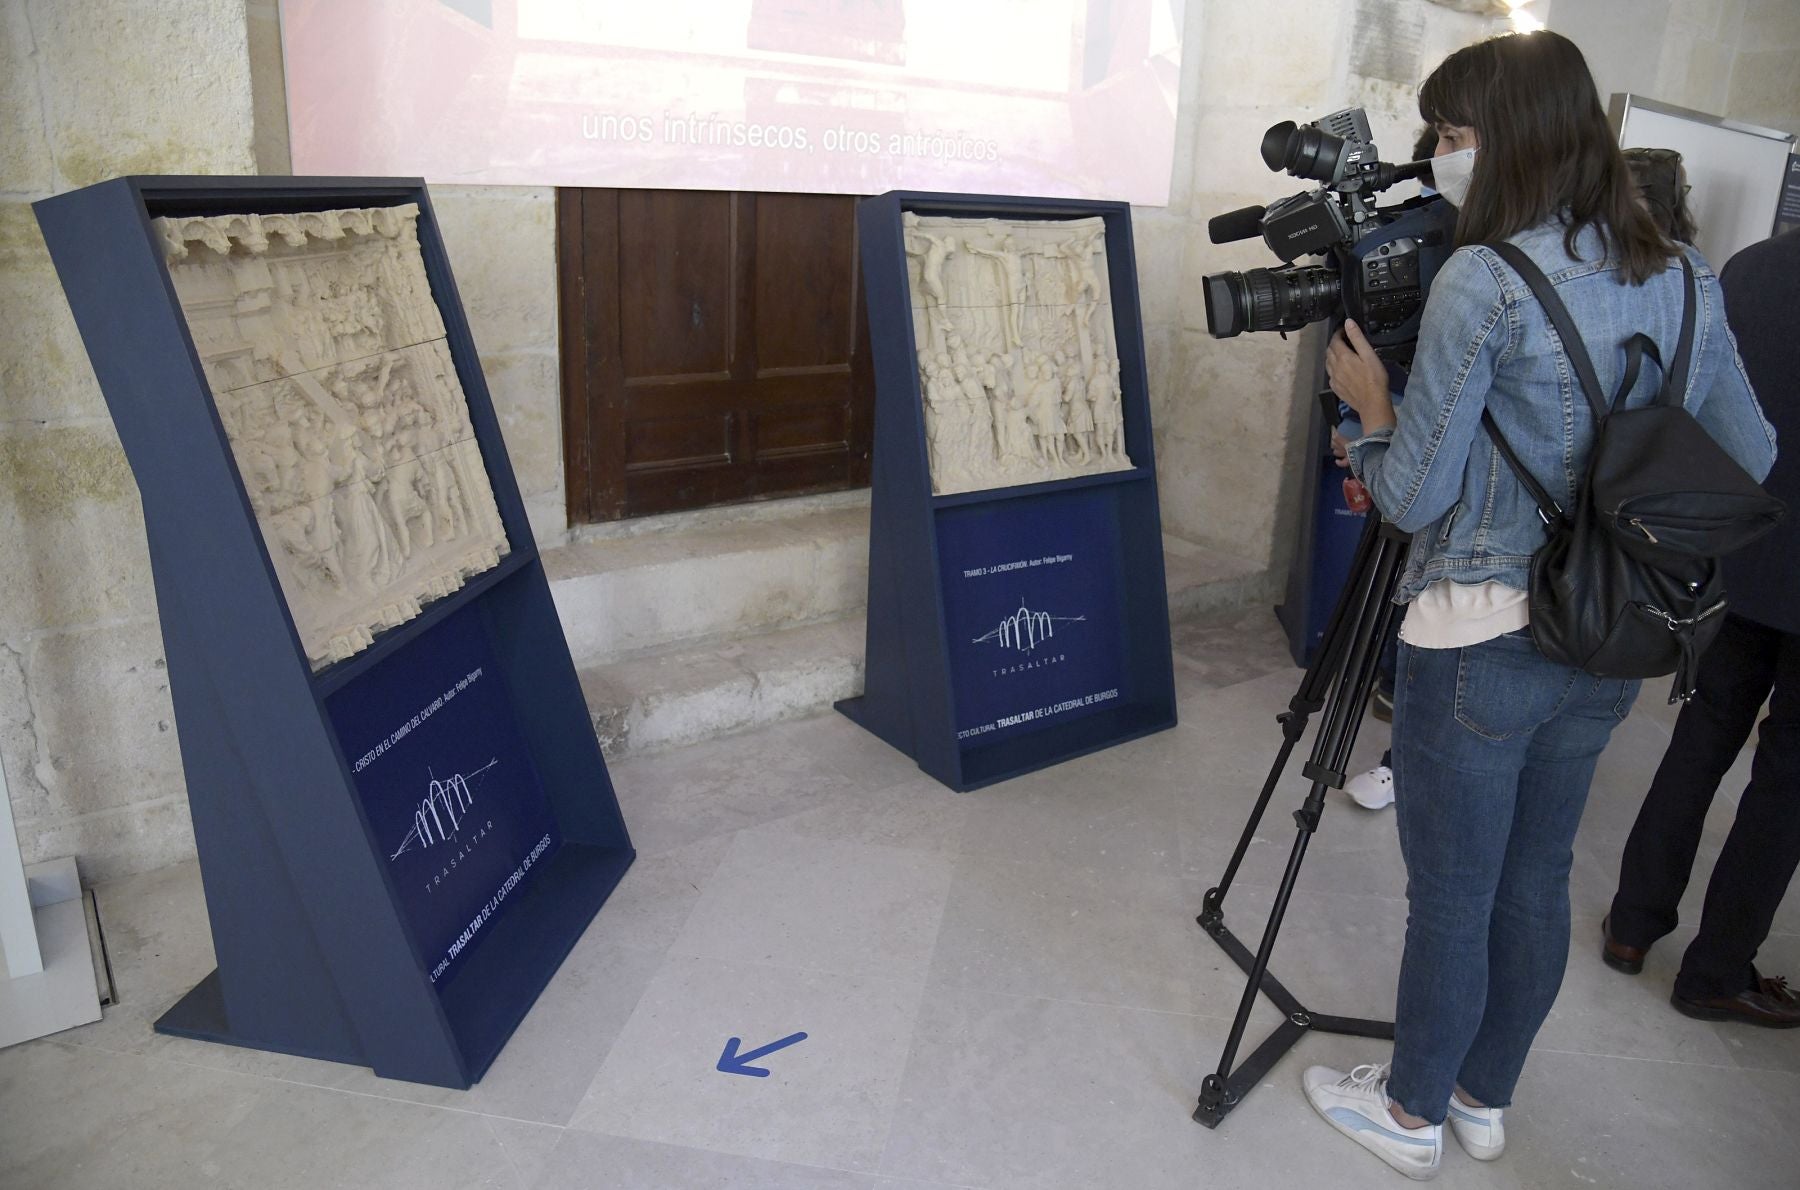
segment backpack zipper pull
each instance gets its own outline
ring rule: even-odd
[[[1659,540],[1642,522],[1639,518],[1634,517],[1628,522],[1634,527],[1644,534],[1649,541],[1653,544],[1660,544]]]

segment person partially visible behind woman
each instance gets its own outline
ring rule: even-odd
[[[1529,561],[1546,536],[1534,503],[1482,429],[1488,411],[1525,466],[1567,508],[1596,435],[1592,413],[1540,303],[1488,243],[1511,241],[1544,271],[1576,323],[1608,395],[1625,372],[1624,340],[1642,330],[1673,358],[1686,292],[1677,253],[1640,204],[1579,49],[1548,31],[1492,39],[1453,53],[1421,87],[1420,112],[1441,134],[1433,166],[1439,190],[1458,207],[1457,250],[1433,282],[1406,396],[1396,420],[1385,369],[1353,321],[1332,341],[1326,365],[1334,392],[1358,412],[1364,436],[1349,446],[1350,463],[1384,517],[1414,537],[1397,600],[1405,605],[1393,734],[1397,825],[1408,877],[1409,916],[1398,991],[1392,1068],[1372,1063],[1346,1073],[1314,1066],[1302,1078],[1310,1102],[1331,1125],[1412,1179],[1435,1177],[1442,1161],[1444,1122],[1474,1158],[1496,1159],[1506,1143],[1502,1123],[1532,1043],[1559,991],[1569,947],[1572,846],[1599,755],[1636,698],[1638,682],[1597,677],[1547,660],[1527,634]],[[1686,250],[1697,281],[1697,321],[1685,405],[1728,453],[1760,480],[1774,461],[1774,436],[1754,399],[1726,324],[1717,279],[1697,253]],[[1627,404],[1645,406],[1663,381],[1659,368],[1646,365]]]

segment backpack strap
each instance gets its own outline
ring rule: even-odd
[[[1611,409],[1615,413],[1622,408],[1630,392],[1637,382],[1641,369],[1643,358],[1647,355],[1661,369],[1665,369],[1659,351],[1653,340],[1646,334],[1638,332],[1625,342],[1627,359],[1626,368],[1613,398]],[[1666,395],[1668,384],[1666,368],[1663,391]],[[1656,399],[1659,403],[1663,398],[1659,395]]]
[[[1690,262],[1684,251],[1679,258],[1684,277],[1684,306],[1680,333],[1673,361],[1665,373],[1664,385],[1655,403],[1680,407],[1684,404],[1696,319],[1696,282]]]
[[[1536,504],[1541,520],[1553,531],[1563,520],[1565,515],[1563,510],[1549,493],[1525,467],[1503,435],[1490,411],[1484,409],[1482,415],[1483,425],[1497,449]]]
[[[1528,285],[1543,308],[1563,345],[1596,420],[1596,425],[1604,420],[1608,411],[1602,388],[1585,345],[1566,308],[1556,294],[1550,281],[1522,249],[1513,244],[1502,241],[1486,245],[1510,265]],[[1685,363],[1685,355],[1680,362]]]

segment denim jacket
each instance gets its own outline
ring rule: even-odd
[[[1526,591],[1531,556],[1547,537],[1534,503],[1485,433],[1480,416],[1488,409],[1528,470],[1564,508],[1570,507],[1595,436],[1594,416],[1547,317],[1527,285],[1491,249],[1473,246],[1457,250],[1436,276],[1424,313],[1413,369],[1397,411],[1397,427],[1362,437],[1349,446],[1349,461],[1385,518],[1414,537],[1396,601],[1409,602],[1434,580],[1473,585],[1492,580]],[[1512,238],[1547,275],[1580,331],[1608,400],[1624,375],[1626,339],[1641,329],[1655,341],[1665,361],[1672,362],[1679,336],[1684,287],[1677,262],[1639,287],[1624,282],[1593,227],[1583,229],[1574,258],[1565,251],[1563,224],[1551,220]],[[1685,406],[1726,451],[1760,481],[1775,458],[1775,435],[1753,395],[1724,315],[1719,281],[1698,252],[1688,249],[1696,280],[1697,313]],[[1662,372],[1648,358],[1626,405],[1646,406],[1661,387]]]

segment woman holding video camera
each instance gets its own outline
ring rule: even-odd
[[[1458,209],[1457,250],[1432,284],[1405,399],[1395,412],[1384,366],[1353,321],[1332,341],[1326,365],[1334,392],[1357,411],[1364,435],[1349,447],[1350,463],[1385,518],[1414,537],[1397,600],[1405,605],[1394,716],[1394,769],[1398,831],[1408,874],[1409,913],[1391,1066],[1366,1065],[1347,1073],[1314,1066],[1304,1076],[1306,1094],[1325,1120],[1411,1178],[1431,1178],[1441,1165],[1445,1121],[1470,1155],[1490,1161],[1504,1148],[1503,1120],[1531,1044],[1559,992],[1569,945],[1571,850],[1598,757],[1637,696],[1638,682],[1603,678],[1547,660],[1527,633],[1529,562],[1546,535],[1535,503],[1482,428],[1488,411],[1531,473],[1568,507],[1595,437],[1594,420],[1546,314],[1520,276],[1483,244],[1510,240],[1542,268],[1574,319],[1609,394],[1626,371],[1625,339],[1641,330],[1669,351],[1678,340],[1685,295],[1676,246],[1660,234],[1637,198],[1580,50],[1559,34],[1543,32],[1494,38],[1453,53],[1420,88],[1419,111],[1441,134],[1433,163],[1438,188]],[[1737,359],[1714,273],[1689,249],[1697,281],[1697,322],[1685,404],[1717,442],[1755,477],[1767,474],[1776,445]],[[1660,368],[1646,365],[1627,404],[1646,405],[1661,383]]]

